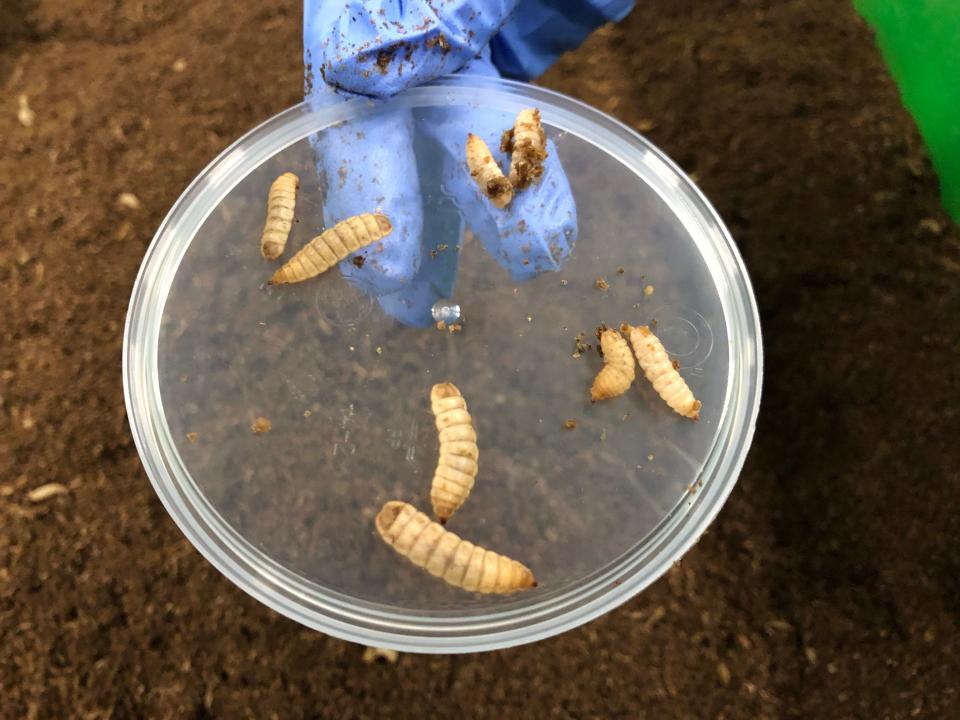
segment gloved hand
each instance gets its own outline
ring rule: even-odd
[[[498,77],[498,67],[509,77],[528,78],[545,70],[562,52],[580,43],[591,30],[606,21],[621,19],[632,6],[632,0],[571,0],[551,6],[550,0],[412,0],[350,1],[304,0],[304,46],[307,100],[318,105],[357,95],[384,98],[451,72]],[[359,269],[348,259],[339,266],[343,277],[378,300],[385,311],[408,325],[427,326],[432,322],[431,309],[436,300],[452,295],[458,259],[458,237],[423,238],[423,213],[414,145],[414,119],[408,111],[394,109],[320,133],[314,140],[319,172],[326,182],[324,221],[327,226],[359,212],[384,211],[395,227],[378,252],[360,251],[367,259]],[[466,167],[464,148],[468,132],[481,136],[496,153],[502,131],[513,123],[498,112],[444,108],[418,115],[420,134],[434,139],[444,149],[442,184],[461,212],[461,229],[469,227],[492,256],[519,282],[561,267],[577,237],[576,206],[551,140],[541,180],[516,194],[506,209],[495,208],[481,193]],[[430,254],[441,241],[449,248],[435,257]]]

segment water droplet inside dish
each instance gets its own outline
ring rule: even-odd
[[[431,311],[435,322],[442,322],[449,325],[461,322],[461,308],[458,304],[448,299],[441,299],[434,304]]]

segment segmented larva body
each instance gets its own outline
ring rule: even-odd
[[[279,176],[272,184],[268,193],[267,216],[260,243],[261,254],[268,260],[273,260],[277,258],[283,253],[292,225],[299,179],[295,174],[288,172]]]
[[[415,565],[450,584],[465,590],[483,593],[510,593],[535,587],[537,583],[532,572],[520,562],[476,545],[447,530],[411,505],[400,501],[390,501],[383,506],[375,521],[378,532],[385,542]]]
[[[443,383],[432,386],[431,394],[431,405],[440,439],[439,457],[431,487],[431,500],[434,511],[443,525],[467,499],[474,484],[478,469],[478,455],[477,436],[465,401],[457,387],[450,383]]]
[[[628,335],[638,362],[645,375],[661,398],[678,414],[698,422],[701,402],[697,400],[671,361],[662,344],[647,326],[634,327],[624,324],[620,329]]]
[[[491,202],[496,208],[504,208],[513,198],[513,187],[494,159],[487,144],[479,137],[471,133],[468,136],[466,144],[466,158],[469,171],[479,186],[481,191]]]
[[[514,188],[521,189],[530,185],[542,175],[544,161],[547,157],[545,133],[542,126],[539,109],[524,109],[518,114],[512,131],[502,140],[502,147],[511,151],[511,160],[509,174],[509,180]]]
[[[381,214],[360,214],[339,222],[313,239],[275,273],[269,283],[276,284],[300,282],[319,275],[335,265],[352,253],[382,238],[391,232],[392,226],[388,218]]]
[[[635,379],[635,361],[627,341],[615,329],[604,329],[599,337],[604,361],[604,366],[595,378],[591,388],[591,402],[616,397],[626,392]]]

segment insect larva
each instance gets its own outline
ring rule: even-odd
[[[619,396],[627,390],[635,379],[635,361],[627,341],[615,329],[604,329],[600,336],[600,341],[604,362],[604,366],[595,378],[591,388],[591,402]]]
[[[276,272],[270,280],[271,284],[293,283],[303,281],[316,276],[332,267],[352,253],[382,238],[392,231],[391,221],[384,214],[361,214],[343,220],[314,238]]]
[[[483,194],[488,197],[493,205],[498,208],[504,208],[513,198],[513,187],[493,158],[488,146],[481,138],[471,133],[468,137],[466,144],[466,160],[471,176],[475,179]]]
[[[377,516],[375,522],[378,533],[395,550],[415,565],[450,584],[465,590],[483,593],[509,593],[535,587],[537,583],[532,572],[520,562],[478,546],[445,529],[409,504],[401,501],[390,501],[385,504]]]
[[[541,122],[539,109],[523,109],[517,116],[513,129],[504,134],[501,143],[502,150],[511,152],[509,179],[515,189],[523,189],[538,179],[543,174],[543,163],[547,156],[545,135]]]
[[[283,253],[292,224],[299,180],[295,174],[288,172],[279,176],[271,185],[268,196],[267,211],[267,216],[260,243],[261,254],[268,260],[273,260],[277,258]]]
[[[431,394],[431,407],[440,436],[439,456],[431,488],[431,500],[434,511],[443,525],[466,500],[474,484],[478,469],[478,457],[477,436],[465,401],[457,387],[450,383],[443,383],[432,386]]]
[[[662,344],[647,326],[634,327],[624,324],[620,330],[628,335],[638,362],[645,375],[661,398],[676,412],[685,417],[698,421],[701,402],[697,400],[671,361]]]

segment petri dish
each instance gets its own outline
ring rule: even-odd
[[[307,626],[350,641],[417,652],[465,652],[517,645],[560,633],[618,606],[652,583],[694,544],[719,511],[735,483],[751,441],[761,395],[762,351],[758,311],[743,260],[720,218],[694,184],[658,148],[613,118],[566,96],[530,85],[497,79],[450,77],[381,103],[358,99],[326,107],[296,106],[265,122],[224,151],[187,187],[158,230],[135,282],[125,330],[124,385],[131,428],[147,473],[165,507],[194,546],[236,585],[277,611]],[[347,282],[337,269],[295,286],[266,285],[275,266],[260,258],[259,243],[269,185],[280,172],[295,171],[302,179],[286,258],[322,229],[332,182],[317,171],[317,153],[325,135],[401,114],[412,121],[423,221],[421,264],[437,259],[427,248],[455,246],[456,282],[431,310],[432,317],[463,321],[458,334],[398,321],[375,297]],[[438,168],[440,147],[421,135],[439,109],[483,114],[508,128],[519,109],[537,106],[576,203],[577,238],[561,267],[517,282],[477,240]],[[450,379],[466,396],[479,436],[480,468],[475,489],[447,527],[464,537],[522,561],[537,573],[538,588],[511,595],[479,595],[450,587],[401,559],[377,537],[372,519],[386,500],[402,499],[430,512],[429,487],[437,457],[437,439],[429,406],[430,386]],[[603,362],[594,348],[577,354],[575,337],[594,347],[597,325],[656,323],[657,333],[703,406],[699,424],[671,413],[639,372],[635,386],[616,400],[590,405],[587,389]],[[259,417],[269,420],[270,432],[252,432]]]

